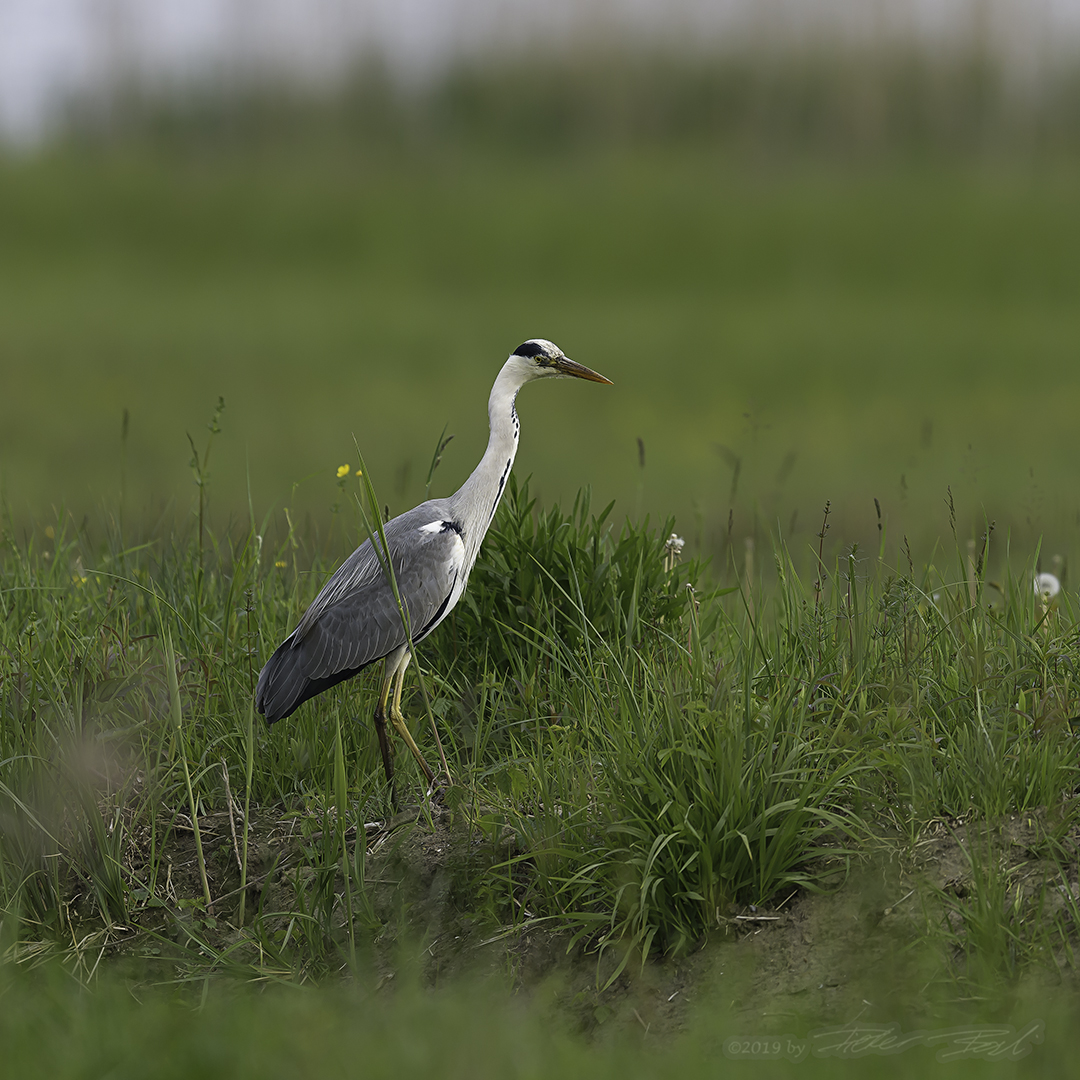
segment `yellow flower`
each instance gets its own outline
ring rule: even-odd
[[[350,467],[346,464],[345,464],[338,467],[337,472],[337,476],[339,479],[347,476],[350,471]]]
[[[362,470],[358,469],[357,469],[355,473],[356,476],[358,477],[362,476]]]
[[[275,567],[280,569],[285,568],[287,564],[284,560],[275,561]]]

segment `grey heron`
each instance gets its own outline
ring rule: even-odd
[[[456,493],[445,499],[431,499],[387,522],[383,531],[413,645],[425,638],[448,616],[460,598],[503,493],[517,451],[520,425],[514,402],[522,385],[539,378],[572,377],[610,384],[610,380],[567,357],[556,345],[545,339],[528,339],[510,355],[496,378],[489,397],[489,444],[479,464]],[[368,539],[343,562],[263,668],[256,688],[256,706],[269,725],[292,714],[303,702],[353,676],[380,659],[384,661],[383,677],[374,717],[387,783],[393,784],[392,751],[386,728],[387,715],[431,784],[435,778],[410,733],[401,710],[402,683],[411,658],[408,636],[375,538]]]

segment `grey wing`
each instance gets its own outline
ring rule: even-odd
[[[395,597],[370,540],[355,551],[332,576],[301,619],[295,631],[275,651],[262,670],[256,690],[256,706],[270,724],[291,714],[301,703],[348,678],[405,644],[407,639]],[[446,515],[450,512],[442,500],[432,500],[388,523],[384,529],[400,594],[407,614],[414,643],[427,634],[453,605],[463,588],[465,550],[458,527]]]
[[[370,539],[348,558],[328,582],[299,623],[293,637],[294,648],[303,643],[308,678],[318,678],[347,669],[357,669],[392,652],[407,641],[398,604]],[[393,520],[384,528],[397,583],[414,642],[422,638],[442,616],[455,593],[464,558],[464,546],[458,531],[445,526],[437,505],[425,504]]]

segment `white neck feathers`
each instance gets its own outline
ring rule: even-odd
[[[516,355],[510,357],[501,370],[492,388],[488,405],[490,433],[487,448],[478,466],[451,499],[453,510],[465,530],[464,541],[467,553],[466,565],[470,565],[490,524],[505,489],[518,447],[520,427],[514,404],[517,393],[523,384],[535,376],[535,370],[529,361]]]

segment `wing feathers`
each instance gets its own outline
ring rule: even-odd
[[[301,619],[292,635],[277,649],[260,674],[255,703],[270,724],[291,714],[303,701],[353,675],[402,646],[407,640],[393,592],[369,539],[352,554],[333,575]],[[443,507],[427,503],[387,524],[385,531],[400,594],[416,641],[429,633],[454,606],[463,586],[462,572],[465,550],[458,527],[431,528]]]

